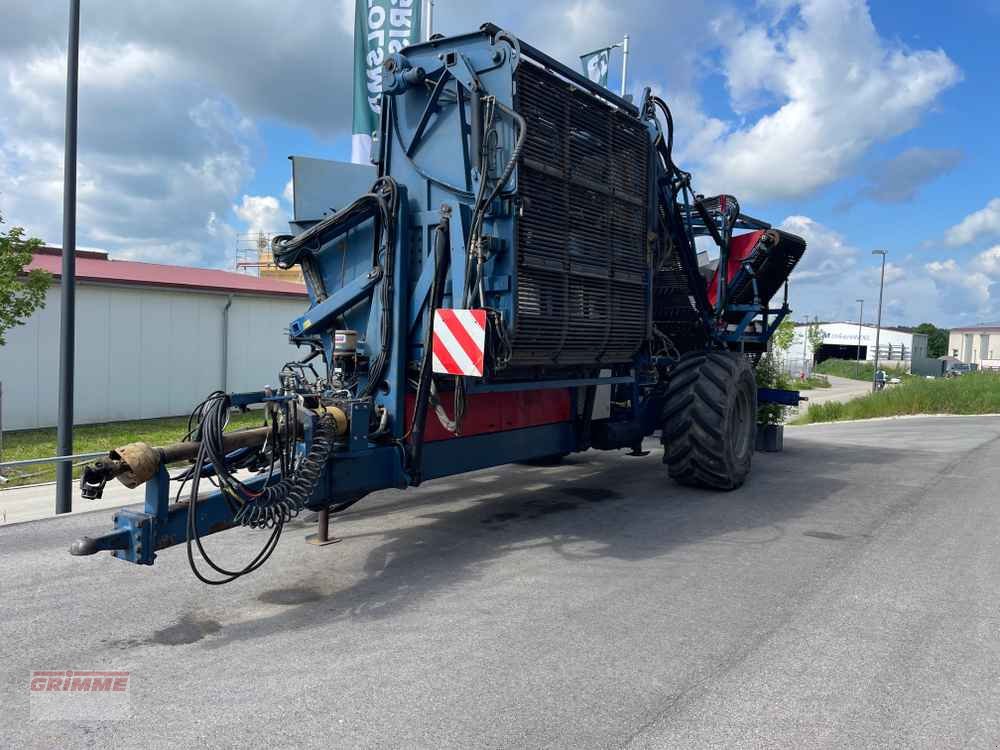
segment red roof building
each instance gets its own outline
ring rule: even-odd
[[[76,339],[74,423],[79,424],[185,415],[210,392],[219,389],[229,392],[255,391],[275,382],[284,363],[301,358],[304,353],[289,341],[288,326],[310,307],[305,285],[219,270],[110,259],[104,252],[78,251],[75,260],[76,293],[75,300]],[[61,334],[61,249],[45,247],[37,249],[28,268],[48,271],[57,278],[46,294],[44,307],[6,333],[6,344],[0,348],[0,378],[3,390],[3,430],[45,427],[55,424],[58,404],[59,341]]]
[[[76,280],[84,282],[148,286],[229,293],[256,294],[271,296],[306,297],[308,293],[303,285],[220,270],[121,260],[111,260],[106,252],[86,251],[76,251]],[[35,250],[34,256],[26,270],[43,269],[57,277],[61,275],[62,252],[60,248],[42,247]]]

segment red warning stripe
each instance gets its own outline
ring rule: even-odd
[[[476,377],[484,376],[485,357],[486,311],[481,309],[452,309],[442,308],[435,311],[433,327],[433,372]]]
[[[465,353],[474,364],[479,362],[483,356],[482,348],[475,343],[456,314],[455,310],[449,309],[439,309],[440,314],[439,318],[448,328],[452,335]]]

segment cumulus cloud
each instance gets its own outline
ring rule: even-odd
[[[227,215],[232,197],[253,174],[250,153],[255,128],[231,104],[177,78],[187,63],[161,50],[131,43],[111,46],[87,45],[81,49],[81,81],[78,196],[78,244],[110,249],[120,257],[210,265],[218,263],[227,232],[218,219]],[[52,244],[61,244],[62,114],[65,82],[65,56],[55,48],[47,48],[17,61],[8,61],[6,81],[0,80],[0,110],[8,115],[0,121],[0,209],[14,221]]]
[[[257,227],[274,227],[277,221],[267,196],[244,195],[262,144],[253,123],[262,120],[306,128],[322,138],[342,137],[350,127],[354,2],[343,0],[319,8],[312,0],[243,0],[239,5],[176,0],[166,4],[134,0],[92,0],[83,4],[80,96],[79,245],[100,246],[118,256],[203,265],[224,265],[238,233]],[[66,11],[27,0],[7,0],[0,30],[0,212],[53,244],[60,243]],[[447,34],[470,31],[490,19],[573,65],[579,53],[631,31],[636,48],[652,50],[661,45],[686,50],[658,66],[662,75],[688,81],[699,41],[710,39],[701,14],[716,12],[723,0],[672,10],[670,27],[634,29],[633,16],[652,17],[660,10],[657,0],[639,0],[627,10],[594,0],[513,1],[490,9],[489,19],[478,4],[437,0],[436,30]],[[275,196],[289,203],[290,193],[275,187]]]
[[[272,196],[256,196],[244,195],[241,204],[233,206],[234,213],[246,224],[247,231],[251,233],[262,232],[266,234],[270,234],[287,231],[288,216],[278,199]]]
[[[840,278],[854,269],[858,262],[860,251],[846,242],[841,234],[806,216],[797,215],[786,218],[778,228],[801,237],[807,242],[807,251],[793,273],[792,279],[797,282],[818,282]]]
[[[704,170],[698,183],[711,192],[723,190],[758,200],[799,198],[845,177],[856,165],[860,157],[874,144],[913,129],[940,93],[961,79],[960,70],[942,50],[909,50],[880,36],[872,22],[867,4],[861,0],[804,0],[793,18],[768,26],[750,24],[721,40],[727,50],[723,68],[737,109],[747,109],[761,96],[777,99],[779,107],[746,124],[735,124],[700,157]]]
[[[1000,279],[1000,245],[996,245],[982,252],[975,256],[971,264],[974,269],[982,272],[996,279]]]
[[[790,304],[797,319],[818,317],[824,320],[857,320],[858,298],[865,300],[866,319],[874,320],[880,287],[881,260],[853,245],[841,234],[808,216],[790,216],[780,225],[780,229],[802,236],[807,242],[807,253],[790,278]],[[914,324],[929,320],[945,325],[964,320],[971,310],[984,317],[989,307],[987,290],[991,282],[989,275],[977,269],[990,262],[983,253],[979,260],[965,267],[953,258],[921,264],[911,256],[886,262],[883,295],[883,321],[889,325]],[[1000,262],[999,248],[993,262]]]
[[[886,284],[892,284],[903,280],[907,278],[907,272],[905,268],[892,262],[887,261],[884,270],[884,280]],[[867,272],[873,282],[878,282],[883,275],[881,265],[867,269]]]
[[[979,312],[987,312],[989,308],[991,279],[985,274],[962,266],[954,259],[928,262],[924,268],[935,284],[940,295],[942,304],[951,312],[963,311],[973,309]]]
[[[983,208],[965,217],[962,221],[948,229],[945,234],[945,242],[951,246],[960,246],[972,243],[978,239],[983,238],[987,239],[1000,236],[1000,198],[994,198]]]
[[[344,135],[350,126],[353,1],[341,0],[320,9],[310,0],[244,0],[236,10],[227,3],[92,0],[84,4],[80,128],[80,244],[106,247],[118,255],[206,265],[222,265],[238,231],[282,227],[292,201],[289,188],[247,189],[261,145],[254,123],[262,120],[306,128],[324,139]],[[662,0],[637,0],[627,4],[581,0],[515,0],[491,7],[487,19],[480,4],[437,0],[436,31],[448,34],[468,31],[491,19],[575,68],[580,52],[631,34],[634,54],[632,94],[651,82],[670,102],[677,125],[677,157],[682,166],[693,169],[698,189],[734,191],[747,206],[770,198],[801,197],[847,174],[871,145],[913,127],[942,91],[961,77],[953,62],[941,50],[909,50],[878,35],[862,0],[760,0],[751,23],[726,0],[672,5],[667,23],[636,23],[636,19],[663,19]],[[65,10],[53,13],[28,0],[8,0],[0,40],[0,209],[52,242],[59,241]],[[802,225],[829,248],[804,262],[800,278],[831,279],[839,267],[856,265],[856,253],[828,228]],[[704,107],[698,87],[706,76],[722,71],[737,118]],[[715,28],[704,19],[724,18]]]
[[[924,269],[935,286],[939,301],[943,308],[965,322],[972,320],[990,320],[1000,318],[1000,244],[979,253],[964,261],[953,257],[925,263]]]

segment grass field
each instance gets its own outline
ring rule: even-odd
[[[1000,374],[976,373],[953,379],[934,379],[910,378],[899,385],[843,403],[838,402],[810,405],[807,411],[792,423],[797,424],[920,414],[977,414],[1000,413]]]
[[[804,380],[798,379],[789,381],[787,387],[793,390],[801,390],[824,389],[832,387],[829,381],[824,375],[815,375],[815,374]]]
[[[815,373],[872,382],[874,378],[874,363],[864,362],[860,363],[860,369],[856,362],[852,360],[828,359],[815,366]],[[899,377],[903,380],[914,377],[907,373],[888,368],[884,368],[888,378]]]
[[[131,442],[142,441],[154,446],[175,442],[183,438],[187,431],[187,416],[156,419],[115,422],[75,426],[74,431],[74,454],[106,451]],[[56,447],[56,428],[38,429],[7,432],[3,434],[3,461],[39,458],[55,455]],[[9,481],[0,485],[0,489],[55,480],[55,464],[39,464],[0,471]],[[236,429],[255,426],[262,424],[262,411],[243,413],[233,412],[229,429]],[[74,476],[79,476],[79,466],[74,471]]]

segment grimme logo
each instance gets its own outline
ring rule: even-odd
[[[125,718],[130,715],[130,673],[126,671],[55,670],[51,671],[32,671],[29,682],[31,718],[43,720],[101,720]]]

